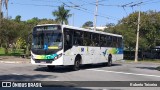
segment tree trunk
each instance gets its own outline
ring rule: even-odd
[[[5,54],[8,54],[8,43],[6,43],[5,48]]]
[[[0,0],[0,29],[1,27],[1,23],[2,19],[1,21],[2,17],[2,0]]]
[[[27,46],[25,50],[26,58],[29,58],[29,44],[27,42]]]

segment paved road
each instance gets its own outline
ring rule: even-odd
[[[89,66],[82,66],[80,71],[73,71],[68,67],[56,67],[53,71],[49,71],[46,66],[36,66],[29,64],[21,63],[23,64],[14,64],[0,63],[0,80],[9,80],[9,81],[13,80],[17,80],[36,81],[78,81],[160,81],[160,71],[158,71],[157,72],[156,67],[160,66],[159,64],[152,64],[148,63],[134,64],[131,63],[127,64],[117,63],[115,64],[111,67],[107,67],[101,64]],[[110,88],[111,90],[115,89],[118,90],[125,89],[125,88],[118,88],[114,87],[116,88]],[[135,90],[136,90],[136,88],[129,88]],[[153,88],[156,90],[156,89],[159,90],[159,88]],[[127,87],[126,90],[128,90],[128,88]],[[139,90],[139,88],[137,88],[137,90]],[[146,90],[146,88],[143,88],[144,89]],[[151,89],[149,89],[147,88],[149,90]]]

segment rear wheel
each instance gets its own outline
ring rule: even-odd
[[[78,70],[80,69],[80,58],[76,58],[73,68],[73,70],[77,71]]]
[[[56,67],[54,66],[48,65],[47,68],[50,70],[52,70]]]
[[[108,66],[112,66],[112,58],[110,56],[108,59]]]

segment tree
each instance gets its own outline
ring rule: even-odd
[[[108,23],[107,22],[106,27],[114,27],[116,25],[113,23]]]
[[[86,22],[81,26],[84,28],[89,27],[93,27],[93,22],[92,21],[88,21]]]
[[[56,24],[57,22],[51,19],[43,19],[39,20],[38,24]]]
[[[8,4],[9,0],[4,0],[5,7],[7,12],[7,19],[8,17]]]
[[[35,17],[26,21],[27,23],[28,24],[34,25],[33,26],[38,24],[39,20],[37,17]]]
[[[5,48],[5,52],[7,55],[8,52],[9,44],[13,42],[14,42],[15,38],[18,36],[18,32],[20,32],[16,29],[19,27],[15,28],[15,26],[16,26],[19,24],[11,20],[3,19],[2,26],[0,29],[0,37],[2,44],[3,42],[3,47]]]
[[[65,9],[64,6],[64,5],[60,6],[57,8],[59,9],[52,12],[53,16],[54,16],[57,18],[55,19],[58,23],[63,24],[68,24],[68,18],[72,16],[73,15],[69,14],[70,10]]]
[[[157,22],[160,22],[160,13],[158,12],[150,11],[146,11],[148,12],[141,12],[141,18],[140,27],[140,31],[139,48],[142,50],[146,50],[156,46],[156,43],[160,42],[157,40],[160,39],[159,35],[160,33],[160,24]],[[136,36],[135,38],[137,28],[138,12],[135,12],[131,14],[127,17],[126,17],[119,21],[119,23],[114,27],[110,28],[109,32],[113,33],[122,34],[124,37],[125,43],[125,47],[128,48],[133,48],[134,50],[135,46],[135,42]]]
[[[7,11],[7,18],[8,16],[8,4],[9,0],[0,0],[0,21],[2,17],[3,12],[2,14],[2,3],[4,5]]]
[[[16,23],[17,22],[20,22],[21,20],[21,16],[19,15],[18,14],[15,18]]]

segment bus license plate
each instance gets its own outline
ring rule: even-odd
[[[44,64],[48,63],[45,61],[40,61],[40,63]]]

